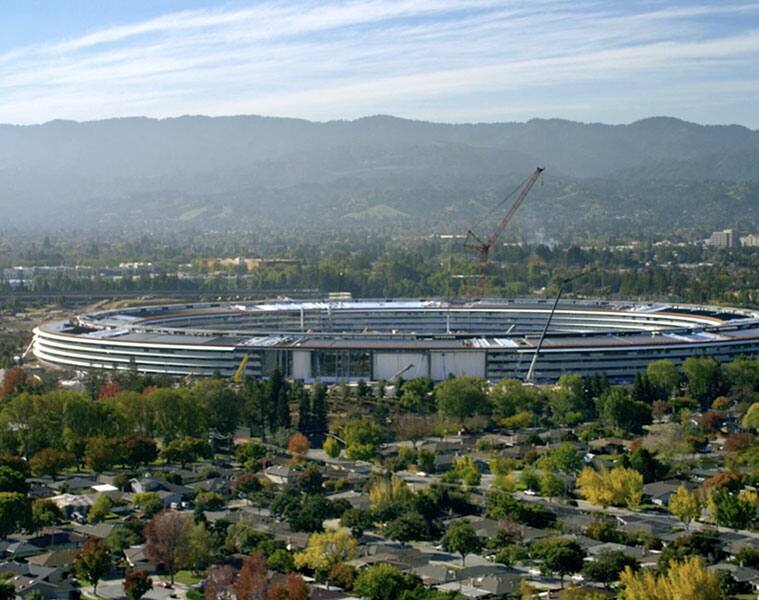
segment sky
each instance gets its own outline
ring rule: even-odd
[[[164,0],[3,0],[0,4],[0,123],[34,124],[55,119],[89,120],[140,115],[163,118],[188,114],[222,115],[253,114],[323,120],[350,119],[377,114],[446,122],[521,121],[536,117],[623,124],[651,116],[667,115],[701,123],[737,123],[759,130],[759,2],[723,0],[696,2],[617,0],[355,0],[314,2],[272,0],[223,2]]]

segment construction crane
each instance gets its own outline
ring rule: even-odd
[[[559,290],[548,316],[532,358],[527,374],[525,378],[525,382],[529,383],[533,382],[535,367],[545,339],[555,312],[559,303],[561,297],[567,285],[573,281],[593,271],[587,270],[568,278],[563,279],[560,284]]]
[[[237,369],[232,378],[232,382],[237,384],[241,383],[249,360],[249,354],[245,354],[242,359]]]
[[[511,193],[504,200],[501,204],[505,203],[510,197],[519,192],[514,202],[492,233],[486,237],[480,237],[469,228],[464,241],[464,247],[475,250],[476,254],[475,258],[478,263],[479,272],[476,276],[477,282],[477,291],[479,298],[483,298],[485,291],[485,277],[492,247],[497,241],[545,169],[538,166],[534,172]]]

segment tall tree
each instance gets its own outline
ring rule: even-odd
[[[476,533],[471,523],[465,520],[458,520],[450,523],[441,541],[444,549],[450,552],[456,552],[462,556],[462,565],[465,565],[465,559],[467,555],[478,552],[482,547],[482,542]]]
[[[328,417],[329,409],[327,397],[327,389],[318,379],[311,387],[311,405],[312,421],[311,423],[312,431],[311,435],[316,442],[320,443],[329,430],[329,422]]]
[[[110,570],[112,566],[112,555],[109,547],[104,541],[93,538],[89,538],[77,555],[74,563],[74,567],[78,577],[92,584],[94,594],[97,595],[97,587],[98,583]]]
[[[237,600],[265,600],[268,580],[268,569],[262,553],[257,551],[250,556],[245,558],[239,574],[233,585],[235,596]]]
[[[674,494],[670,497],[668,505],[670,512],[686,525],[687,529],[690,522],[697,518],[700,514],[701,510],[701,504],[695,494],[682,485],[680,485]]]
[[[176,512],[165,510],[155,516],[145,528],[145,552],[147,557],[156,564],[163,564],[170,575],[171,584],[173,585],[175,572],[187,563],[191,529],[192,525],[188,516]]]

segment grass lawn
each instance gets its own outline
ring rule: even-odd
[[[191,571],[187,570],[181,570],[175,573],[175,582],[184,584],[190,586],[198,583],[202,577],[194,575]],[[167,576],[162,577],[165,581],[169,581],[171,579]]]

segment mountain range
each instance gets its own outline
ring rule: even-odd
[[[545,186],[536,189],[515,224],[517,231],[540,231],[546,234],[627,235],[639,229],[661,233],[683,229],[702,231],[729,226],[750,229],[759,221],[759,132],[735,125],[704,126],[668,117],[655,117],[624,125],[587,124],[556,119],[535,119],[522,123],[441,124],[378,115],[351,121],[310,122],[305,120],[252,116],[217,117],[189,116],[159,120],[139,117],[89,122],[55,121],[33,126],[0,125],[0,206],[7,229],[46,229],[88,227],[149,229],[153,228],[308,227],[363,226],[379,222],[407,225],[431,231],[454,227],[485,215],[538,165],[546,167]]]

